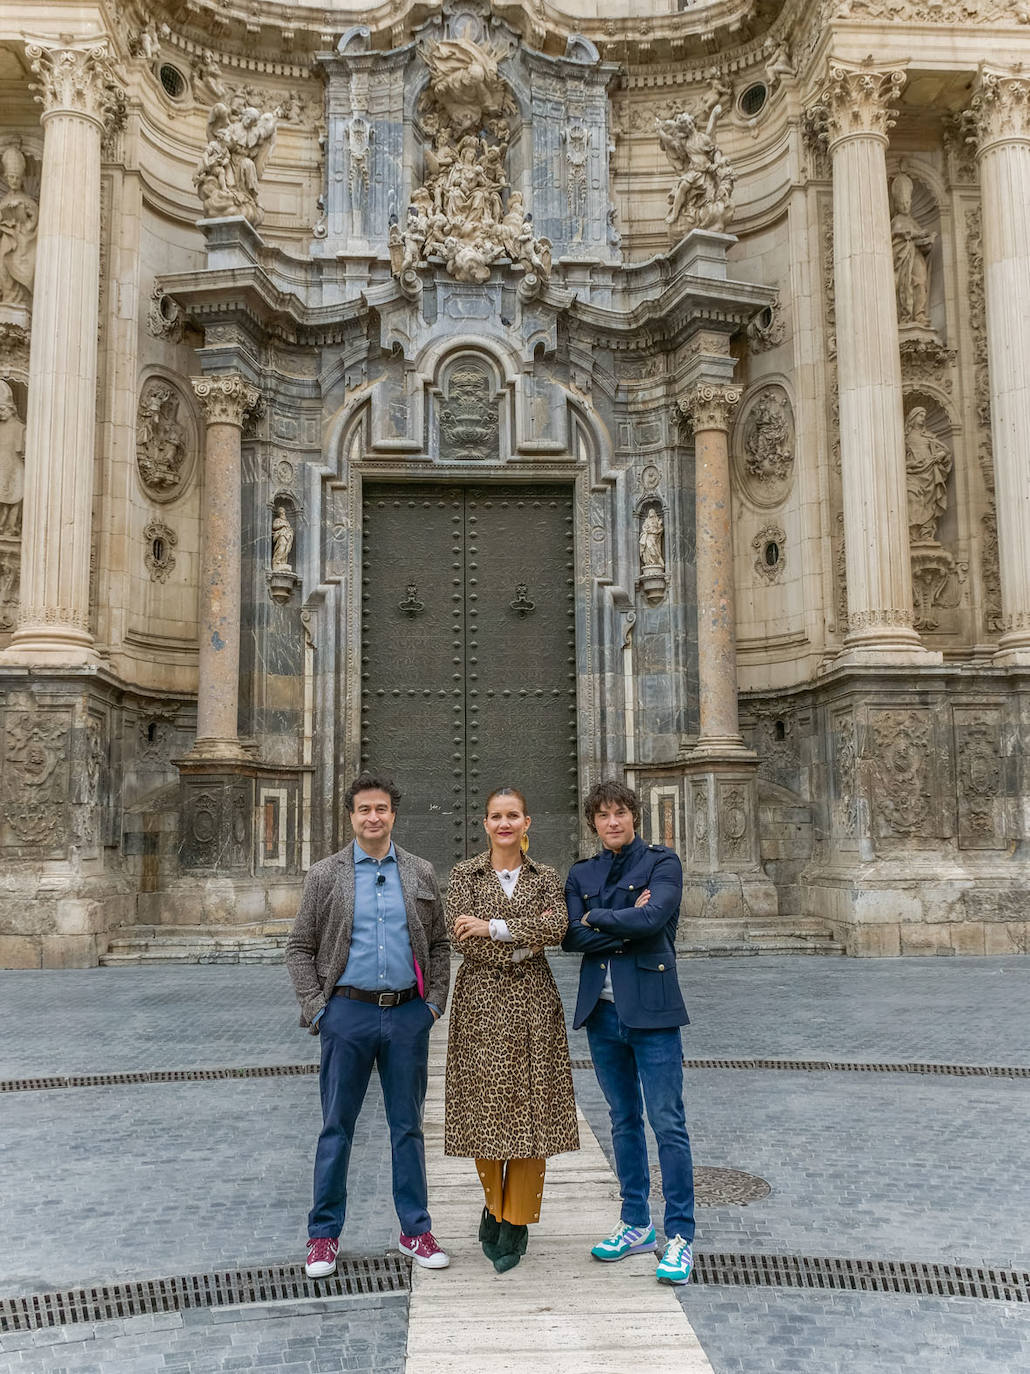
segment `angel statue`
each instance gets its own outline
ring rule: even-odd
[[[258,184],[276,132],[277,117],[274,112],[262,112],[249,104],[235,109],[221,101],[212,106],[207,125],[208,141],[193,179],[207,217],[241,216],[257,228],[265,214],[258,203]]]
[[[487,116],[501,114],[510,98],[499,71],[497,55],[466,38],[452,38],[427,46],[423,54],[430,73],[430,87],[437,104],[445,111],[452,131],[458,134],[479,130]]]
[[[718,148],[714,139],[714,131],[722,106],[717,105],[711,110],[705,130],[699,129],[693,116],[687,110],[669,119],[656,119],[658,142],[680,177],[668,195],[670,208],[665,223],[673,225],[686,214],[689,229],[700,228],[724,232],[732,211],[732,197],[735,175],[728,161]]]

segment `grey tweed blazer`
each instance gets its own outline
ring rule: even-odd
[[[300,1024],[317,1033],[311,1022],[324,1007],[347,964],[353,926],[355,881],[353,847],[350,843],[343,850],[313,865],[307,876],[298,913],[286,946],[286,963],[301,1009]],[[439,888],[432,864],[395,845],[412,952],[423,972],[425,999],[444,1011],[450,984],[450,949]]]

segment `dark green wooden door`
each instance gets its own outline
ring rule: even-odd
[[[487,795],[506,782],[525,792],[533,820],[531,834],[533,854],[564,869],[575,856],[578,829],[572,488],[561,486],[448,487],[369,483],[364,488],[362,623],[362,762],[393,774],[404,796],[395,835],[400,844],[432,860],[443,881],[453,863],[486,846],[481,821]]]

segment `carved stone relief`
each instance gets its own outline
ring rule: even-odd
[[[196,445],[191,413],[182,395],[174,385],[162,378],[151,378],[143,387],[137,412],[136,433],[136,460],[141,483],[148,496],[156,502],[169,502],[184,494],[192,468]]]
[[[753,566],[757,577],[771,586],[782,581],[786,570],[786,533],[782,526],[775,524],[768,524],[756,533],[751,542],[752,548],[757,552]]]
[[[727,159],[715,143],[714,132],[722,108],[717,102],[709,113],[705,127],[700,129],[693,115],[683,110],[672,118],[656,120],[658,142],[679,177],[668,194],[670,208],[666,216],[666,224],[676,226],[682,221],[685,232],[697,228],[724,232],[732,216],[735,174]]]
[[[443,461],[460,463],[499,459],[499,421],[497,404],[494,398],[494,381],[487,366],[470,359],[456,363],[447,376],[444,395],[439,399],[439,454]]]
[[[0,149],[0,184],[4,187],[0,199],[0,305],[31,307],[34,280],[38,216],[38,200],[28,190],[30,166],[20,140],[16,138]],[[32,186],[38,186],[38,174],[32,178]]]
[[[19,538],[21,530],[24,490],[25,425],[18,414],[13,390],[9,383],[0,378],[0,538]]]
[[[67,745],[71,724],[71,716],[65,711],[40,711],[36,709],[29,711],[16,710],[8,712],[4,732],[4,790],[3,817],[17,844],[50,849],[66,841],[67,821],[64,804],[67,787]]]
[[[798,737],[797,710],[787,701],[767,701],[752,709],[756,719],[753,746],[759,757],[758,774],[781,786],[797,791],[801,764]]]
[[[708,852],[710,823],[707,790],[703,783],[695,783],[691,789],[693,823],[692,827],[693,855],[696,861],[704,861],[708,859]]]
[[[1003,777],[1000,739],[1002,719],[1000,711],[979,707],[974,709],[956,708],[954,714],[958,823],[958,842],[962,849],[1004,848],[1006,842],[1002,791]]]
[[[750,856],[750,830],[751,822],[749,793],[744,787],[719,783],[719,838],[720,860],[725,861],[746,861]]]
[[[780,505],[788,495],[792,482],[794,462],[794,420],[789,398],[784,388],[776,384],[768,384],[755,391],[743,404],[737,424],[734,447],[738,480],[746,497],[756,506],[768,508]]]
[[[154,284],[147,316],[147,329],[153,337],[165,339],[172,343],[182,342],[185,325],[185,315],[183,309],[171,296],[167,295],[159,284]]]
[[[857,744],[854,718],[849,714],[835,717],[832,730],[832,762],[833,784],[832,805],[834,827],[838,835],[846,839],[854,839],[857,833],[858,816],[857,793]]]
[[[485,283],[489,278],[492,264],[504,257],[524,268],[523,293],[534,294],[551,275],[551,245],[549,239],[536,237],[521,191],[509,189],[506,166],[512,123],[518,112],[514,97],[501,76],[497,62],[507,54],[503,48],[486,47],[465,36],[433,42],[422,51],[430,81],[420,100],[418,117],[426,138],[424,182],[414,190],[404,226],[394,221],[389,232],[390,267],[409,297],[419,291],[418,273],[430,259],[442,261],[448,274],[460,282]]]
[[[779,295],[772,306],[765,307],[757,313],[748,325],[746,333],[749,349],[752,354],[758,354],[775,347],[784,341],[785,333],[785,322],[780,299]]]
[[[207,144],[193,179],[206,218],[241,216],[256,228],[261,224],[265,214],[258,201],[259,182],[274,139],[278,117],[275,111],[263,111],[248,103],[244,95],[236,94],[228,105],[220,99],[211,109],[207,125]]]
[[[933,795],[933,782],[931,772],[931,718],[926,710],[885,709],[872,712],[870,726],[872,741],[871,760],[876,782],[871,792],[879,837],[914,836],[925,833],[930,818]]]
[[[176,564],[174,549],[178,542],[178,537],[170,527],[161,521],[152,519],[142,533],[146,546],[144,561],[152,580],[164,583],[168,578]]]

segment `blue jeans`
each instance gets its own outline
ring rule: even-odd
[[[348,1168],[355,1126],[366,1092],[374,1063],[378,1069],[391,1136],[393,1196],[402,1234],[414,1236],[430,1230],[422,1122],[422,1114],[428,1079],[427,1064],[432,1012],[418,996],[398,1007],[381,1009],[373,1004],[336,996],[330,998],[320,1024],[321,1055],[320,1082],[323,1123],[316,1150],[314,1170],[314,1204],[308,1219],[308,1236],[338,1238],[345,1221]]]
[[[662,1182],[666,1202],[664,1228],[667,1239],[679,1235],[689,1242],[695,1234],[693,1164],[682,1099],[683,1071],[681,1029],[638,1029],[625,1026],[612,1003],[601,999],[585,1023],[595,1072],[610,1111],[613,1147],[622,1200],[621,1221],[633,1227],[650,1225],[650,1180],[643,1115],[643,1105],[657,1140]]]

